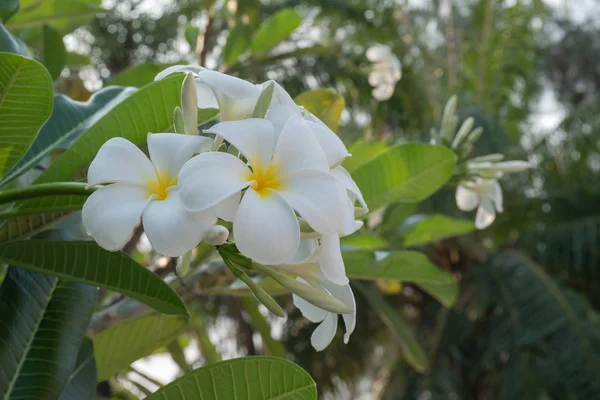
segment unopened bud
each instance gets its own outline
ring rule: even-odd
[[[455,149],[459,146],[472,130],[474,124],[474,120],[471,116],[464,121],[456,135],[451,145],[451,148]]]
[[[193,72],[188,72],[183,82],[181,96],[182,109],[185,128],[185,133],[194,135],[198,134],[198,101],[196,88],[194,80],[195,78]]]
[[[521,172],[532,167],[530,163],[526,161],[517,160],[515,161],[509,161],[501,162],[494,164],[493,168],[498,171],[509,173]]]
[[[470,161],[472,162],[498,162],[503,160],[504,159],[504,155],[499,153],[495,153],[483,156],[475,157]]]
[[[204,242],[211,245],[218,246],[224,244],[227,240],[229,236],[229,230],[225,227],[221,225],[215,225],[210,228],[204,238]]]

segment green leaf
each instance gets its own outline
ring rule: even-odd
[[[4,52],[9,53],[22,55],[28,57],[32,57],[26,45],[22,40],[11,35],[4,25],[0,22],[0,52]]]
[[[349,151],[352,156],[345,159],[342,165],[351,173],[365,163],[385,151],[388,147],[384,141],[375,141],[371,140],[359,139],[350,146]]]
[[[237,279],[227,286],[216,286],[207,288],[202,291],[202,293],[215,295],[238,296],[242,297],[249,296],[254,296],[253,292],[248,287],[248,286],[239,279]],[[275,296],[287,294],[290,292],[270,277],[260,277],[256,276],[251,278],[252,280],[271,296]]]
[[[96,121],[90,128],[86,130],[72,146],[38,178],[35,183],[70,181],[79,177],[103,144],[112,137],[121,136],[138,145],[145,144],[148,132],[166,132],[173,128],[173,110],[179,103],[183,74],[178,74],[150,84],[131,95]],[[0,227],[0,240],[12,240],[29,236],[49,228],[66,216],[65,211],[49,214],[31,215],[13,218]],[[49,199],[54,207],[76,209],[82,207],[86,197],[78,196],[62,196]],[[15,207],[17,210],[23,208],[32,210],[40,204],[45,209],[50,205],[49,201],[41,202],[38,198],[34,201],[18,202]]]
[[[388,246],[387,242],[382,238],[378,236],[374,236],[368,233],[366,234],[355,234],[341,238],[341,242],[342,248],[346,249],[346,248],[354,250],[360,249],[365,250],[373,250],[380,249],[384,248]]]
[[[40,60],[48,70],[53,80],[59,77],[66,63],[67,54],[62,35],[55,29],[47,25],[43,25],[41,33],[41,43],[39,49],[39,58]]]
[[[157,348],[165,346],[181,334],[187,323],[186,319],[181,317],[150,314],[116,324],[97,334],[93,339],[96,357],[97,375],[98,381],[106,380],[115,374],[124,370],[134,361],[152,354]]]
[[[251,51],[253,55],[264,55],[277,45],[288,37],[300,25],[302,18],[297,12],[292,9],[284,9],[277,12],[261,24],[253,38],[251,46]]]
[[[0,243],[0,260],[6,263],[41,272],[67,279],[102,287],[122,293],[129,296],[154,308],[158,311],[168,314],[187,315],[185,306],[174,291],[155,274],[137,263],[121,252],[110,252],[101,248],[95,242],[60,241],[56,242],[47,240],[26,240]]]
[[[358,168],[353,172],[352,176],[361,190],[364,197],[370,209],[375,210],[390,203],[398,201],[405,202],[418,202],[424,200],[440,188],[451,177],[457,157],[453,152],[442,146],[417,143],[395,145]]]
[[[0,23],[4,23],[7,21],[16,13],[19,8],[19,0],[3,0],[0,4]]]
[[[345,106],[345,101],[343,97],[332,90],[326,89],[315,89],[300,94],[293,100],[298,104],[313,114],[329,127],[332,131],[337,132],[341,115],[342,112]]]
[[[454,277],[450,273],[439,268],[429,261],[426,255],[416,251],[407,250],[391,252],[379,262],[374,261],[368,262],[372,259],[371,253],[358,251],[354,252],[343,252],[347,276],[356,279],[366,279],[370,280],[381,279],[385,279],[398,280],[404,282],[424,282],[442,284],[448,284],[455,283]]]
[[[165,386],[146,398],[146,400],[160,400],[167,399],[194,400],[208,397],[216,399],[291,399],[302,400],[317,399],[316,385],[308,373],[298,366],[291,362],[280,358],[254,356],[225,361],[199,368],[186,374],[182,377]]]
[[[2,371],[0,382],[0,398],[5,400],[18,399],[44,400],[58,398],[69,378],[76,363],[77,354],[95,305],[96,289],[90,286],[65,281],[42,274],[11,267],[0,289],[0,310],[2,329],[0,329],[0,371]]]
[[[418,282],[417,285],[418,286],[438,301],[446,308],[450,308],[454,306],[458,297],[459,291],[459,286],[457,281],[453,281],[448,283],[426,282]]]
[[[447,238],[467,234],[475,230],[475,226],[473,222],[469,220],[456,219],[440,215],[432,215],[420,220],[413,225],[403,234],[404,238],[404,246],[410,247],[438,241]]]
[[[158,73],[171,66],[176,64],[163,64],[159,65],[149,62],[144,63],[138,64],[123,70],[117,74],[108,81],[107,86],[127,86],[140,88],[153,82],[155,77]]]
[[[72,52],[67,52],[66,55],[66,60],[65,62],[67,66],[72,66],[76,67],[79,66],[83,66],[92,64],[92,62],[89,56]]]
[[[223,58],[225,65],[231,65],[235,64],[241,55],[250,45],[252,30],[250,26],[238,21],[235,26],[230,32],[225,46],[223,50]]]
[[[50,116],[53,108],[52,97],[53,90],[51,78],[45,68],[39,62],[17,55],[0,53],[0,119],[1,123],[0,128],[0,176],[2,176],[19,161],[34,141],[40,129]]]
[[[186,40],[190,46],[192,54],[193,53],[194,53],[196,49],[198,37],[200,33],[200,29],[197,27],[189,25],[188,24],[185,28],[184,32],[184,36]]]
[[[19,12],[13,16],[7,26],[12,29],[33,26],[39,26],[45,24],[50,24],[59,29],[63,28],[74,23],[82,23],[96,14],[105,10],[98,5],[96,1],[82,0],[21,0],[21,8]]]
[[[20,161],[0,182],[0,186],[16,178],[39,163],[53,151],[59,149],[66,149],[84,132],[110,110],[136,90],[132,88],[114,87],[108,87],[97,92],[86,102],[75,101],[64,95],[56,95],[54,99],[54,109],[50,118],[40,131],[37,137],[27,152]]]
[[[93,341],[85,336],[78,353],[75,366],[68,380],[64,390],[58,400],[91,400],[95,399],[97,382],[96,377],[96,364],[94,354]]]
[[[390,305],[385,300],[380,293],[372,288],[362,284],[354,284],[368,301],[384,323],[397,337],[401,345],[401,351],[404,357],[411,366],[417,371],[422,373],[426,371],[429,363],[426,355],[423,349],[414,336],[410,328],[406,323]]]
[[[206,123],[210,121],[216,117],[219,113],[219,109],[209,108],[205,108],[207,109],[198,109],[198,125],[201,125]]]
[[[415,213],[418,207],[418,203],[397,203],[391,205],[386,208],[382,218],[381,229],[385,236],[390,235],[395,237],[395,232],[400,228],[402,224],[407,218]]]

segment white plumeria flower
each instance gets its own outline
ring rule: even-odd
[[[478,207],[475,223],[477,229],[484,229],[491,225],[494,221],[497,213],[503,212],[503,198],[501,188],[497,180],[493,179],[489,179],[475,178],[475,181],[463,182],[457,187],[456,194],[456,201],[458,208],[464,211],[471,211]]]
[[[341,314],[345,325],[344,343],[348,343],[350,337],[356,326],[356,305],[354,296],[349,284],[339,285],[335,284],[327,279],[321,272],[317,261],[319,258],[318,250],[301,263],[282,265],[278,266],[280,269],[298,276],[297,280],[310,284],[316,288],[322,289],[353,309],[353,313]],[[293,293],[293,303],[301,312],[304,317],[314,323],[319,323],[319,325],[314,331],[311,337],[311,345],[318,351],[322,351],[330,344],[334,337],[337,330],[338,320],[338,314],[327,311],[316,306],[298,296]],[[312,248],[309,244],[308,249]]]
[[[248,161],[249,166],[233,155],[220,152],[202,153],[184,165],[179,175],[181,196],[184,206],[191,211],[203,211],[245,191],[233,222],[233,233],[238,250],[246,256],[262,264],[271,265],[291,262],[300,244],[300,226],[294,210],[317,232],[328,235],[336,232],[341,220],[344,201],[340,195],[335,177],[330,174],[326,158],[315,138],[304,132],[309,129],[305,121],[297,117],[291,117],[278,136],[270,122],[263,119],[250,119],[220,123],[205,131],[222,137],[235,147]]]
[[[370,85],[374,87],[372,94],[375,99],[379,101],[387,100],[392,97],[394,92],[396,83],[401,79],[401,64],[388,45],[377,44],[368,48],[366,54],[367,59],[374,63],[373,67],[368,78]]]
[[[134,144],[123,138],[112,138],[103,145],[89,167],[88,174],[88,185],[112,183],[95,191],[87,200],[83,207],[82,214],[83,223],[87,231],[103,248],[113,251],[121,249],[126,243],[138,220],[142,217],[145,232],[151,244],[159,253],[169,256],[180,256],[196,246],[202,239],[205,234],[216,222],[218,216],[231,218],[235,208],[235,202],[226,203],[219,209],[208,209],[202,212],[191,212],[186,210],[181,203],[177,177],[182,165],[196,153],[200,153],[209,149],[212,143],[211,139],[199,136],[164,133],[148,134],[149,158]]]

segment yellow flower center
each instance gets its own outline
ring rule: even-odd
[[[148,192],[148,196],[155,195],[155,200],[165,200],[168,196],[168,189],[172,186],[177,185],[177,176],[171,177],[168,173],[164,173],[158,172],[156,180],[148,180],[146,185]]]
[[[264,170],[259,167],[255,167],[250,178],[250,186],[260,195],[268,195],[270,190],[275,190],[279,188],[281,184],[281,180],[278,172],[276,167],[271,163],[268,168]]]

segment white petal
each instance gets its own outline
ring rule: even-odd
[[[291,207],[276,193],[272,193],[265,195],[258,195],[254,189],[248,188],[243,197],[238,209],[233,226],[234,238],[240,252],[246,256],[262,264],[271,265],[290,263],[298,249],[300,241],[300,228],[296,217]]]
[[[348,278],[347,278],[344,264],[341,252],[339,236],[335,233],[330,235],[323,235],[321,238],[321,246],[320,261],[319,263],[324,276],[332,282],[338,285],[344,285],[349,283]]]
[[[478,209],[476,216],[475,224],[477,229],[484,229],[491,225],[495,219],[496,214],[494,206],[490,200],[486,199],[482,199],[481,203]]]
[[[181,169],[178,180],[181,198],[186,209],[193,211],[201,211],[218,204],[248,186],[248,181],[252,173],[240,159],[230,154],[219,152],[209,152],[200,154],[187,162]]]
[[[298,107],[292,98],[283,87],[273,80],[270,80],[262,84],[261,90],[267,85],[271,83],[274,85],[274,90],[272,100],[270,106],[271,107],[279,105],[288,107],[293,109]]]
[[[339,166],[332,169],[331,172],[347,191],[351,193],[359,202],[363,208],[368,209],[368,207],[359,188],[358,187],[347,170],[343,166]]]
[[[238,121],[221,122],[203,132],[217,134],[222,137],[230,143],[242,153],[254,168],[260,167],[266,169],[270,163],[275,143],[274,133],[272,124],[268,121],[264,119],[251,118]]]
[[[94,237],[100,246],[108,250],[113,251],[121,249],[126,243],[142,213],[150,200],[150,196],[145,188],[139,185],[124,183],[117,183],[99,189],[89,196],[82,209],[82,220],[88,234]]]
[[[198,108],[203,109],[213,108],[214,109],[219,109],[219,105],[214,93],[211,87],[207,85],[200,79],[195,79],[195,83],[197,96],[198,100]]]
[[[167,174],[170,176],[176,177],[184,163],[188,161],[194,154],[209,151],[212,146],[212,139],[203,136],[168,133],[157,133],[155,134],[149,133],[147,141],[150,158],[158,174]]]
[[[211,70],[206,69],[198,73],[198,77],[207,85],[211,87],[213,91],[221,93],[231,98],[236,99],[253,98],[258,99],[261,92],[261,87],[239,78]]]
[[[343,208],[347,203],[346,199],[342,198],[335,178],[331,174],[313,170],[305,170],[301,171],[297,171],[287,176],[285,181],[277,191],[285,200],[289,204],[300,214],[316,232],[323,234],[330,234],[337,233],[343,222]]]
[[[329,167],[325,155],[318,142],[312,133],[308,124],[302,118],[295,116],[291,116],[284,126],[274,150],[273,161],[283,172],[290,172],[305,169],[328,171]]]
[[[217,217],[212,209],[200,212],[192,212],[185,210],[181,201],[177,186],[169,190],[166,200],[152,200],[143,212],[142,221],[146,235],[155,250],[161,254],[172,257],[180,256],[198,245],[206,233],[217,222]]]
[[[356,325],[356,305],[354,296],[352,291],[350,285],[346,285],[340,286],[331,284],[327,284],[326,287],[331,293],[335,297],[339,300],[353,308],[354,312],[349,314],[342,314],[343,319],[345,324],[345,329],[344,342],[348,343],[350,336],[354,330]]]
[[[293,293],[293,304],[301,311],[302,315],[310,321],[316,323],[323,321],[329,312],[318,307],[300,297]],[[304,279],[298,277],[297,280],[303,283],[308,284]]]
[[[271,122],[273,126],[276,138],[279,136],[284,126],[291,116],[297,116],[301,117],[301,113],[299,107],[295,105],[291,107],[279,104],[270,106],[265,118]]]
[[[156,180],[156,174],[153,166],[148,158],[137,146],[125,139],[120,137],[110,138],[101,148],[90,165],[87,178],[89,185],[95,185],[100,183],[117,182],[128,182],[143,185],[149,180]]]
[[[213,208],[218,218],[228,222],[233,222],[236,213],[241,199],[241,192],[238,192],[220,202],[216,205]]]
[[[326,156],[329,167],[332,168],[340,164],[349,154],[345,146],[339,137],[321,121],[319,120],[311,114],[313,121],[309,121],[307,122]]]
[[[307,239],[301,239],[299,247],[291,262],[292,263],[308,262],[308,259],[314,254],[317,249],[319,244],[317,239],[311,238]]]
[[[460,210],[465,211],[471,211],[475,209],[480,203],[480,198],[478,194],[471,190],[466,188],[460,184],[457,188],[455,197],[456,199],[457,206]]]
[[[337,330],[337,315],[329,312],[323,321],[314,331],[311,337],[311,344],[315,349],[317,351],[322,351],[330,344],[334,337]]]
[[[165,69],[156,75],[154,79],[156,81],[163,79],[167,76],[176,73],[181,72],[185,73],[190,72],[197,74],[205,68],[196,66],[182,65],[175,65]]]
[[[494,181],[491,187],[490,194],[490,198],[495,207],[498,212],[503,212],[503,197],[501,188],[498,182]]]

